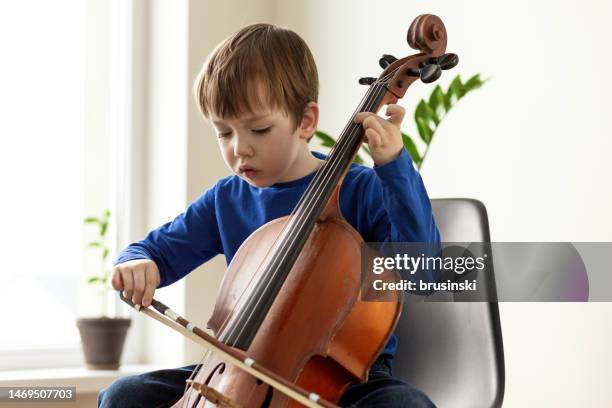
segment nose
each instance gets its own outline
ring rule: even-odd
[[[237,134],[234,139],[234,155],[238,157],[243,156],[251,156],[253,153],[253,149],[247,136]]]

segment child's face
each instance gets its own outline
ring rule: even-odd
[[[220,149],[226,163],[235,173],[252,185],[259,187],[266,187],[278,182],[289,181],[302,147],[305,142],[303,135],[299,127],[295,128],[293,122],[289,116],[280,110],[263,107],[252,113],[241,114],[236,117],[226,118],[220,118],[212,115],[210,119],[217,133]]]

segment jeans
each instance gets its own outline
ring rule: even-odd
[[[191,374],[196,365],[190,365],[182,368],[160,370],[133,376],[124,377],[116,380],[106,388],[102,390],[98,396],[98,407],[107,408],[134,408],[138,407],[155,408],[170,407],[183,395],[185,388],[185,381]],[[367,407],[392,408],[430,408],[435,406],[423,392],[412,386],[392,376],[391,360],[380,356],[371,367],[368,381],[362,384],[358,383],[350,385],[340,399],[338,405],[342,407],[359,408]]]

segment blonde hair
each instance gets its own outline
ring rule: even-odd
[[[319,88],[317,68],[310,50],[302,38],[293,31],[268,24],[254,24],[243,28],[223,41],[209,56],[196,79],[193,90],[197,105],[204,117],[208,118],[212,114],[221,117],[234,117],[242,113],[253,113],[253,107],[262,102],[267,102],[269,107],[281,109],[293,120],[294,126],[298,126],[302,119],[304,111],[309,101],[317,101]],[[255,98],[264,98],[256,102]]]

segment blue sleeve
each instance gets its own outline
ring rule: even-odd
[[[189,205],[185,212],[177,216],[174,220],[163,225],[152,231],[141,241],[131,244],[120,253],[114,265],[135,259],[149,259],[154,261],[160,270],[160,287],[169,285],[180,279],[197,267],[222,252],[220,236],[215,215],[215,186],[207,191]]]
[[[366,197],[374,201],[369,204],[370,212],[370,223],[372,230],[373,240],[377,242],[420,242],[435,243],[440,241],[439,233],[433,216],[431,204],[420,174],[414,169],[411,158],[406,150],[402,149],[399,156],[394,160],[382,166],[375,166],[374,170],[377,176],[367,187]]]

